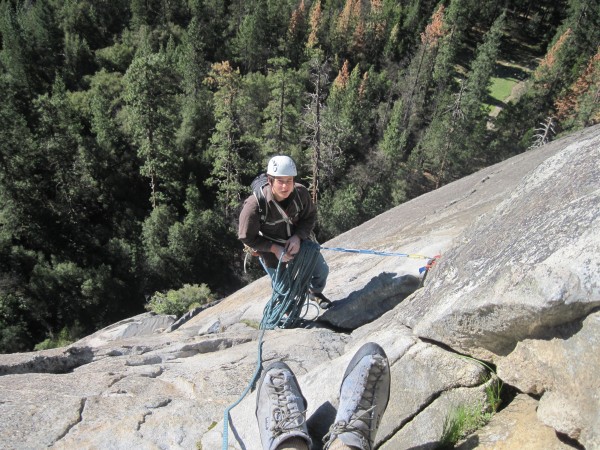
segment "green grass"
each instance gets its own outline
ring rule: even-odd
[[[485,362],[465,355],[460,355],[459,358],[471,361],[485,368],[486,370],[482,377],[482,382],[487,384],[485,386],[486,399],[485,404],[475,405],[460,405],[453,409],[445,419],[442,436],[439,443],[439,448],[453,448],[456,443],[483,426],[489,422],[498,409],[502,401],[502,394],[503,384],[496,374],[494,369]]]
[[[490,80],[489,92],[486,104],[488,111],[492,110],[494,106],[501,106],[511,96],[512,91],[516,84],[529,78],[530,70],[526,67],[505,62],[498,62],[495,67],[494,74]]]
[[[492,413],[488,412],[483,405],[468,406],[460,405],[449,414],[444,424],[444,429],[440,443],[440,448],[451,448],[461,439],[467,436],[486,424],[491,419]]]
[[[503,384],[496,374],[490,375],[490,381],[485,388],[487,402],[491,410],[492,414],[498,411],[499,406],[502,402],[501,394],[502,395]]]
[[[494,106],[498,105],[500,102],[504,102],[511,94],[513,88],[518,82],[518,80],[511,78],[504,78],[492,77],[491,82],[490,88],[490,92],[488,96],[488,102],[484,102],[485,107],[488,112],[491,112]]]
[[[491,81],[490,92],[490,96],[496,100],[503,101],[510,96],[513,87],[517,84],[518,80],[511,78],[500,78],[492,77]]]
[[[258,321],[254,320],[246,319],[242,319],[240,322],[245,324],[250,327],[258,330],[259,328],[260,330],[260,324]]]

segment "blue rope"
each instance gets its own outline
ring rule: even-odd
[[[234,403],[227,407],[224,413],[224,419],[223,442],[222,450],[228,450],[228,427],[230,415],[230,411],[236,406],[240,403],[250,390],[252,386],[257,379],[260,372],[262,357],[262,348],[263,338],[265,330],[264,329],[259,333],[258,346],[258,360],[256,368],[251,380],[243,392],[238,399]]]
[[[319,247],[323,250],[326,250],[351,253],[369,254],[383,256],[391,256],[404,257],[418,259],[433,259],[424,255],[403,253],[389,252],[370,250],[354,249],[350,249],[338,247]]]
[[[262,346],[265,330],[270,330],[276,328],[292,328],[300,318],[302,307],[307,298],[310,281],[317,262],[319,251],[319,245],[313,242],[305,240],[301,244],[300,252],[286,265],[282,265],[282,258],[280,258],[275,275],[272,280],[273,293],[263,312],[263,318],[260,325],[261,331],[259,335],[257,365],[252,378],[238,400],[225,409],[224,416],[223,445],[221,450],[228,450],[228,434],[230,411],[242,401],[256,381],[260,372],[262,357]]]
[[[309,287],[319,253],[319,244],[306,240],[301,243],[300,252],[290,261],[284,267],[281,258],[272,281],[273,292],[272,297],[265,307],[261,324],[261,329],[290,328],[296,325],[299,319],[302,308],[307,299]]]

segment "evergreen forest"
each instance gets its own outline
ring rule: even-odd
[[[600,3],[594,0],[6,0],[0,3],[0,353],[32,350],[38,343],[61,336],[74,340],[116,321],[141,312],[153,294],[203,284],[219,299],[262,274],[258,266],[244,273],[242,245],[237,239],[237,217],[251,182],[274,154],[288,154],[298,163],[300,181],[308,187],[319,208],[318,239],[323,242],[395,206],[494,163],[600,121]]]

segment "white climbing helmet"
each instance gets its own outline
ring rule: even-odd
[[[290,176],[294,177],[298,175],[297,174],[296,166],[293,160],[289,156],[280,155],[272,157],[268,164],[267,174],[271,176]]]

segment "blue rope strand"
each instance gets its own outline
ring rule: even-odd
[[[224,413],[224,422],[223,441],[223,445],[222,450],[228,450],[228,424],[231,410],[240,403],[247,394],[258,377],[260,371],[262,356],[262,348],[263,338],[265,330],[262,329],[259,335],[258,344],[258,360],[256,368],[252,378],[250,382],[236,402],[227,407]]]
[[[418,259],[433,259],[425,255],[404,253],[388,252],[371,250],[355,249],[350,249],[338,247],[323,247],[319,247],[323,250],[327,250],[334,251],[351,253],[368,254],[383,256],[391,256],[404,257]]]
[[[265,330],[270,330],[277,327],[284,328],[292,328],[299,319],[302,307],[307,298],[311,277],[317,262],[319,251],[319,245],[310,241],[302,241],[299,253],[287,265],[282,265],[282,259],[279,260],[277,270],[272,280],[273,293],[263,312],[263,318],[260,325],[261,330],[258,343],[258,356],[257,365],[252,378],[238,400],[225,409],[224,416],[223,443],[222,450],[228,450],[228,434],[230,411],[242,401],[258,378],[260,372],[262,357],[262,346]]]

